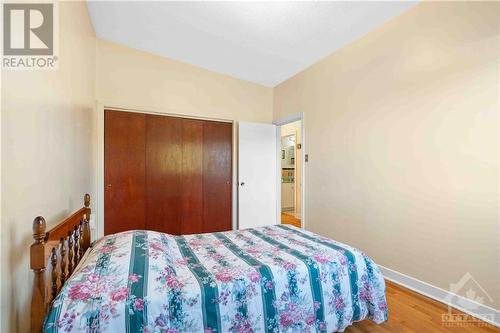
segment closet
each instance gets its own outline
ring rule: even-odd
[[[174,234],[187,234],[231,230],[232,221],[232,123],[202,120],[109,110],[105,110],[104,161],[104,205],[104,231],[105,235],[127,230],[142,229],[159,231]]]

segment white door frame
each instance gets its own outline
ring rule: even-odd
[[[237,230],[237,183],[237,147],[238,143],[237,138],[237,131],[238,123],[236,120],[216,118],[202,117],[194,115],[185,115],[182,111],[158,109],[105,101],[96,101],[97,119],[97,163],[96,167],[97,171],[97,176],[95,180],[95,187],[96,199],[94,202],[95,214],[95,218],[91,223],[93,240],[104,236],[104,114],[105,110],[113,110],[126,112],[141,113],[195,119],[233,123],[232,158],[232,229]]]
[[[305,212],[306,208],[305,201],[305,189],[306,179],[305,174],[306,164],[305,155],[306,147],[305,143],[304,118],[304,113],[302,112],[297,114],[274,121],[273,122],[277,127],[276,153],[277,163],[277,174],[276,178],[277,194],[277,221],[281,221],[281,159],[280,155],[281,151],[281,126],[289,123],[301,120],[301,143],[302,165],[301,178],[302,182],[301,189],[301,228],[305,229],[306,222],[305,217],[306,216]]]

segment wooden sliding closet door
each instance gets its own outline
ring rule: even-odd
[[[151,115],[105,110],[105,234],[134,229],[146,229],[175,234],[187,234],[230,230],[232,225],[232,123],[226,123],[155,115]]]
[[[182,119],[171,117],[151,115],[147,115],[146,122],[146,229],[151,230],[175,234],[180,234],[181,230],[181,198],[179,194],[181,193],[182,167]]]
[[[203,156],[204,144],[203,140],[204,126],[204,122],[199,120],[183,119],[182,169],[181,212],[181,234],[190,234],[203,232],[203,209],[204,205],[203,188],[203,181],[204,177],[203,168]]]
[[[106,110],[104,123],[105,129],[104,138],[105,142],[104,153],[104,180],[104,200],[105,207],[104,216],[105,220],[104,231],[105,235],[132,229],[145,229],[145,160],[146,118],[144,114],[113,111]]]
[[[232,220],[232,124],[219,122],[208,122],[204,122],[203,141],[203,227],[203,232],[224,231],[231,230]]]

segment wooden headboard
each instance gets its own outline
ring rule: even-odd
[[[71,275],[91,243],[89,222],[91,210],[90,205],[90,194],[84,194],[84,206],[51,229],[47,231],[45,219],[41,216],[36,217],[33,222],[33,234],[34,242],[30,248],[30,266],[34,273],[33,290],[31,308],[31,332],[41,332],[45,316],[51,303],[58,294],[63,284]]]

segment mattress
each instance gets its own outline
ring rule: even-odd
[[[368,319],[380,324],[388,318],[384,280],[376,264],[362,252],[348,245],[291,226],[278,225],[259,228],[225,232],[178,236],[150,231],[129,231],[104,237],[94,244],[52,304],[44,324],[45,332],[157,332],[168,333],[187,332],[191,333],[240,332],[327,332],[342,331],[353,322]]]

